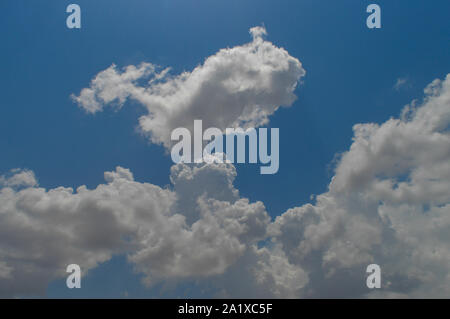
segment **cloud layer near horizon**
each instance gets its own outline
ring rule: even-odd
[[[371,123],[355,125],[353,142],[349,150],[340,157],[327,192],[316,197],[316,203],[290,209],[272,222],[262,202],[252,202],[240,196],[233,184],[237,172],[232,164],[176,164],[171,169],[171,185],[168,189],[135,181],[130,170],[119,167],[113,172],[105,172],[106,183],[90,190],[81,185],[76,191],[63,187],[47,190],[39,187],[32,171],[15,170],[0,179],[0,296],[12,296],[42,293],[50,281],[63,276],[66,264],[79,263],[86,271],[118,254],[125,254],[138,271],[144,274],[144,282],[149,285],[166,280],[177,282],[194,279],[201,285],[215,288],[214,296],[237,297],[450,297],[450,291],[450,74],[443,81],[435,80],[425,90],[425,98],[419,107],[416,102],[405,108],[400,119],[393,118],[380,125]],[[371,293],[365,286],[365,267],[371,263],[380,264],[382,271],[382,289]]]

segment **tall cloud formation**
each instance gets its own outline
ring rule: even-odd
[[[63,187],[47,190],[39,187],[31,171],[15,170],[0,179],[0,296],[15,296],[43,293],[49,282],[64,275],[66,265],[77,262],[86,271],[118,254],[125,254],[138,271],[144,274],[144,283],[148,285],[167,280],[175,283],[193,279],[200,285],[214,289],[211,296],[240,297],[450,297],[450,73],[443,81],[435,80],[425,90],[425,98],[419,107],[416,102],[404,109],[400,119],[391,119],[380,125],[371,123],[354,125],[353,145],[340,158],[327,192],[318,196],[316,203],[290,209],[272,222],[262,202],[252,202],[240,196],[233,183],[237,171],[230,163],[176,164],[171,169],[171,187],[165,188],[135,181],[130,171],[119,167],[114,171],[105,173],[106,182],[91,190],[82,185],[76,191]],[[371,263],[380,264],[382,272],[382,288],[372,292],[365,286],[366,266]]]
[[[148,286],[165,281],[175,282],[194,281],[218,297],[450,297],[450,74],[443,80],[435,80],[425,90],[425,97],[420,104],[415,101],[405,108],[398,119],[393,118],[381,124],[355,124],[352,146],[339,159],[327,192],[317,196],[315,203],[292,208],[272,221],[262,202],[252,202],[242,197],[233,185],[237,169],[230,163],[175,164],[171,169],[171,185],[165,188],[135,180],[131,171],[121,167],[104,174],[105,182],[92,189],[85,187],[44,189],[32,171],[15,169],[0,177],[0,297],[42,295],[51,281],[66,276],[66,265],[74,263],[81,265],[84,274],[116,255],[125,255]],[[261,126],[281,106],[290,106],[295,99],[294,89],[305,73],[300,62],[286,51],[263,39],[265,28],[258,27],[250,29],[253,39],[249,44],[221,50],[192,71],[175,76],[149,63],[117,69],[114,65],[100,73],[73,99],[90,114],[101,111],[107,106],[122,107],[129,98],[143,104],[148,112],[139,119],[140,129],[155,143],[170,147],[170,132],[177,127],[191,128],[195,119],[202,119],[206,127]],[[365,285],[367,264],[378,263],[382,271],[382,289],[371,291]]]
[[[204,127],[216,127],[223,130],[228,127],[258,127],[268,122],[268,117],[281,106],[290,106],[296,98],[293,92],[298,82],[305,72],[299,60],[289,55],[287,51],[263,39],[267,32],[262,26],[249,29],[254,41],[247,44],[221,50],[208,58],[191,72],[184,72],[176,76],[170,76],[170,68],[158,72],[158,67],[149,63],[143,63],[137,66],[129,66],[120,70],[114,65],[101,72],[92,80],[89,88],[84,88],[78,96],[71,96],[87,113],[95,113],[103,110],[108,105],[123,106],[127,99],[133,99],[144,105],[148,112],[139,119],[140,130],[149,137],[152,142],[167,147],[171,145],[170,136],[173,129],[181,127],[193,130],[194,119],[202,119]],[[148,81],[144,85],[140,85],[144,80]]]
[[[290,262],[300,266],[307,270],[311,279],[317,279],[316,286],[311,285],[311,295],[316,296],[361,296],[365,291],[361,277],[367,264],[374,262],[381,266],[383,277],[383,289],[373,294],[377,296],[450,297],[450,130],[450,74],[444,81],[436,80],[425,89],[426,96],[421,107],[408,106],[404,109],[401,119],[391,119],[381,125],[373,124],[359,124],[354,126],[354,139],[349,151],[343,154],[338,164],[328,192],[318,196],[316,205],[307,205],[289,210],[277,219],[273,225],[273,235],[277,243],[281,244]]]
[[[105,173],[105,183],[90,191],[84,185],[75,190],[62,187],[46,190],[37,186],[6,186],[0,189],[0,296],[9,296],[43,293],[49,282],[64,275],[65,268],[68,264],[77,263],[86,271],[109,259],[115,254],[127,254],[129,261],[135,264],[137,270],[145,274],[145,283],[149,285],[166,279],[201,278],[222,274],[260,240],[264,239],[270,219],[262,202],[250,203],[246,198],[240,198],[232,183],[236,174],[234,166],[230,164],[213,164],[187,167],[184,163],[172,167],[171,178],[174,182],[174,189],[164,189],[151,184],[135,182],[129,170],[119,167],[114,171]],[[211,193],[210,189],[219,185],[227,189],[230,196],[225,201],[222,194]],[[194,196],[198,205],[189,207],[194,211],[187,211],[181,203],[185,203]],[[16,180],[23,172],[16,169],[11,177],[3,177],[7,182]],[[178,186],[186,183],[197,187],[191,188]],[[190,224],[186,220],[186,216],[195,216]]]

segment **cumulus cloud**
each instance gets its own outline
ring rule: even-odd
[[[17,189],[7,186],[0,189],[0,261],[3,269],[10,269],[8,276],[0,276],[0,295],[38,294],[43,292],[49,281],[64,275],[66,265],[77,262],[86,271],[104,261],[109,260],[114,253],[119,253],[133,244],[133,239],[139,231],[138,224],[141,218],[140,212],[144,209],[147,215],[167,213],[173,194],[153,185],[133,183],[129,172],[120,168],[115,172],[105,174],[109,184],[99,185],[95,190],[89,190],[83,185],[74,192],[71,188],[60,187],[48,190],[36,186]],[[15,180],[22,172],[18,172],[9,179]],[[133,196],[142,196],[138,201],[134,201]]]
[[[119,167],[114,171],[105,173],[106,182],[91,190],[82,185],[76,191],[61,187],[49,190],[38,187],[31,172],[16,170],[3,177],[0,193],[0,294],[10,296],[42,292],[51,280],[63,276],[66,264],[79,263],[86,271],[118,254],[126,254],[137,271],[144,274],[144,283],[148,285],[167,280],[174,282],[194,279],[200,285],[214,288],[213,296],[226,297],[450,297],[450,192],[450,74],[446,79],[434,81],[426,88],[423,103],[407,109],[409,115],[398,119],[393,118],[380,125],[371,123],[355,125],[353,142],[349,150],[340,157],[327,192],[317,196],[315,203],[292,208],[272,221],[261,202],[252,202],[242,197],[233,185],[237,170],[229,163],[176,164],[171,169],[171,187],[165,188],[135,181],[130,170]],[[382,289],[372,292],[365,286],[366,266],[372,263],[380,264],[382,272]]]
[[[83,186],[75,189],[61,187],[48,190],[33,185],[19,190],[5,185],[0,191],[0,295],[4,296],[42,293],[51,280],[64,276],[65,267],[72,263],[80,264],[84,272],[111,258],[115,254],[126,254],[137,269],[145,275],[145,283],[149,285],[166,279],[175,280],[223,274],[229,266],[260,240],[266,237],[266,228],[270,220],[262,202],[250,203],[246,198],[239,198],[232,184],[236,172],[234,166],[226,163],[191,166],[180,164],[173,167],[171,178],[174,183],[173,189],[164,189],[151,184],[136,182],[130,170],[119,167],[114,171],[105,173],[106,184],[102,184],[91,190]],[[17,180],[22,172],[18,171],[8,179]],[[220,186],[229,190],[219,192],[210,192]],[[193,197],[196,204],[182,205]],[[203,187],[186,187],[186,184]],[[191,217],[191,222],[187,223],[187,216]]]
[[[30,187],[38,185],[36,178],[33,171],[28,170],[24,170],[16,168],[17,169],[13,169],[9,172],[10,173],[0,177],[0,186],[15,187]]]
[[[143,277],[146,285],[167,281],[176,282],[190,280],[213,289],[212,296],[233,297],[450,297],[450,74],[443,80],[436,80],[424,89],[425,97],[421,103],[415,101],[406,107],[399,118],[392,118],[383,123],[355,124],[352,144],[348,151],[341,154],[327,192],[316,196],[314,203],[292,208],[272,221],[262,202],[251,202],[234,187],[236,168],[230,163],[175,164],[171,169],[171,185],[165,188],[135,180],[130,169],[117,167],[115,171],[105,173],[105,182],[92,189],[85,187],[44,189],[39,185],[32,171],[16,169],[0,177],[0,296],[42,295],[50,281],[65,276],[66,265],[79,263],[85,273],[116,255],[125,255]],[[244,45],[221,50],[192,71],[173,76],[151,64],[143,64],[118,70],[114,65],[96,76],[89,87],[73,98],[89,113],[99,112],[109,105],[120,107],[130,98],[144,105],[149,112],[140,118],[140,127],[154,142],[169,146],[170,130],[180,126],[190,127],[195,119],[204,119],[205,125],[218,127],[262,125],[280,105],[290,106],[295,98],[293,91],[304,71],[299,61],[264,39],[266,29],[258,27],[250,29],[254,41]],[[365,286],[366,266],[372,263],[380,264],[382,273],[382,290],[371,291]]]
[[[449,223],[450,219],[450,74],[444,81],[436,80],[425,89],[426,96],[421,106],[408,109],[408,119],[391,119],[380,125],[370,123],[355,125],[353,142],[349,151],[343,154],[338,164],[328,192],[318,196],[316,204],[292,209],[276,219],[271,227],[276,242],[282,245],[290,261],[306,269],[310,277],[310,285],[306,290],[310,296],[361,296],[367,293],[362,276],[368,263],[378,263],[381,267],[384,280],[383,290],[376,292],[377,296],[406,295],[412,297],[442,297],[450,295],[449,269],[450,261]]]
[[[296,97],[293,92],[298,82],[305,72],[299,60],[289,55],[287,51],[263,39],[267,31],[262,27],[255,27],[249,30],[254,40],[244,45],[223,49],[208,58],[200,65],[190,72],[184,72],[178,75],[170,75],[169,69],[159,70],[158,66],[148,63],[143,63],[137,66],[128,66],[120,70],[114,65],[99,73],[91,82],[90,87],[82,89],[79,95],[71,96],[86,112],[93,113],[101,111],[108,105],[121,107],[127,99],[137,100],[149,112],[139,118],[139,128],[143,133],[148,135],[153,143],[162,144],[167,147],[171,146],[170,133],[174,128],[183,127],[193,130],[194,119],[202,119],[204,127],[216,127],[223,130],[228,127],[255,127],[268,123],[268,117],[281,106],[291,106]]]

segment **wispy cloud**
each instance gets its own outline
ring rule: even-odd
[[[397,79],[394,85],[394,89],[398,91],[402,89],[405,89],[410,87],[411,85],[410,81],[408,77],[401,77]]]

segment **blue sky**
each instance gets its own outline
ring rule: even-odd
[[[254,201],[262,200],[272,218],[292,207],[311,202],[310,195],[325,193],[333,173],[335,155],[347,150],[352,142],[352,126],[357,123],[382,123],[392,117],[397,117],[404,105],[423,95],[423,88],[435,78],[444,78],[450,69],[450,28],[448,20],[450,2],[445,0],[425,1],[376,1],[382,8],[382,29],[370,30],[365,25],[367,5],[374,2],[347,0],[255,1],[117,0],[38,1],[10,0],[0,2],[0,31],[3,45],[0,53],[2,101],[0,111],[0,175],[16,167],[33,170],[41,187],[45,188],[86,186],[92,188],[104,182],[103,173],[120,166],[130,169],[138,182],[149,182],[163,187],[169,184],[170,157],[162,147],[150,143],[136,131],[137,119],[144,111],[142,106],[132,101],[119,111],[109,110],[89,116],[69,98],[72,93],[78,94],[96,74],[114,64],[119,67],[146,62],[173,68],[173,74],[189,71],[222,48],[233,47],[250,41],[249,28],[264,24],[268,33],[267,40],[300,60],[307,73],[295,92],[298,98],[292,107],[280,109],[271,117],[269,127],[280,127],[280,171],[274,175],[260,175],[258,165],[237,165],[236,187],[242,196]],[[66,289],[64,279],[51,283],[47,291],[48,297],[124,297],[125,290],[128,297],[195,296],[203,294],[191,282],[175,288],[162,284],[150,289],[144,288],[124,257],[115,257],[91,272],[83,281],[84,289],[77,291]],[[74,1],[82,9],[82,29],[72,31],[65,26],[66,6]],[[394,86],[398,78],[405,78],[408,84],[396,90]]]

